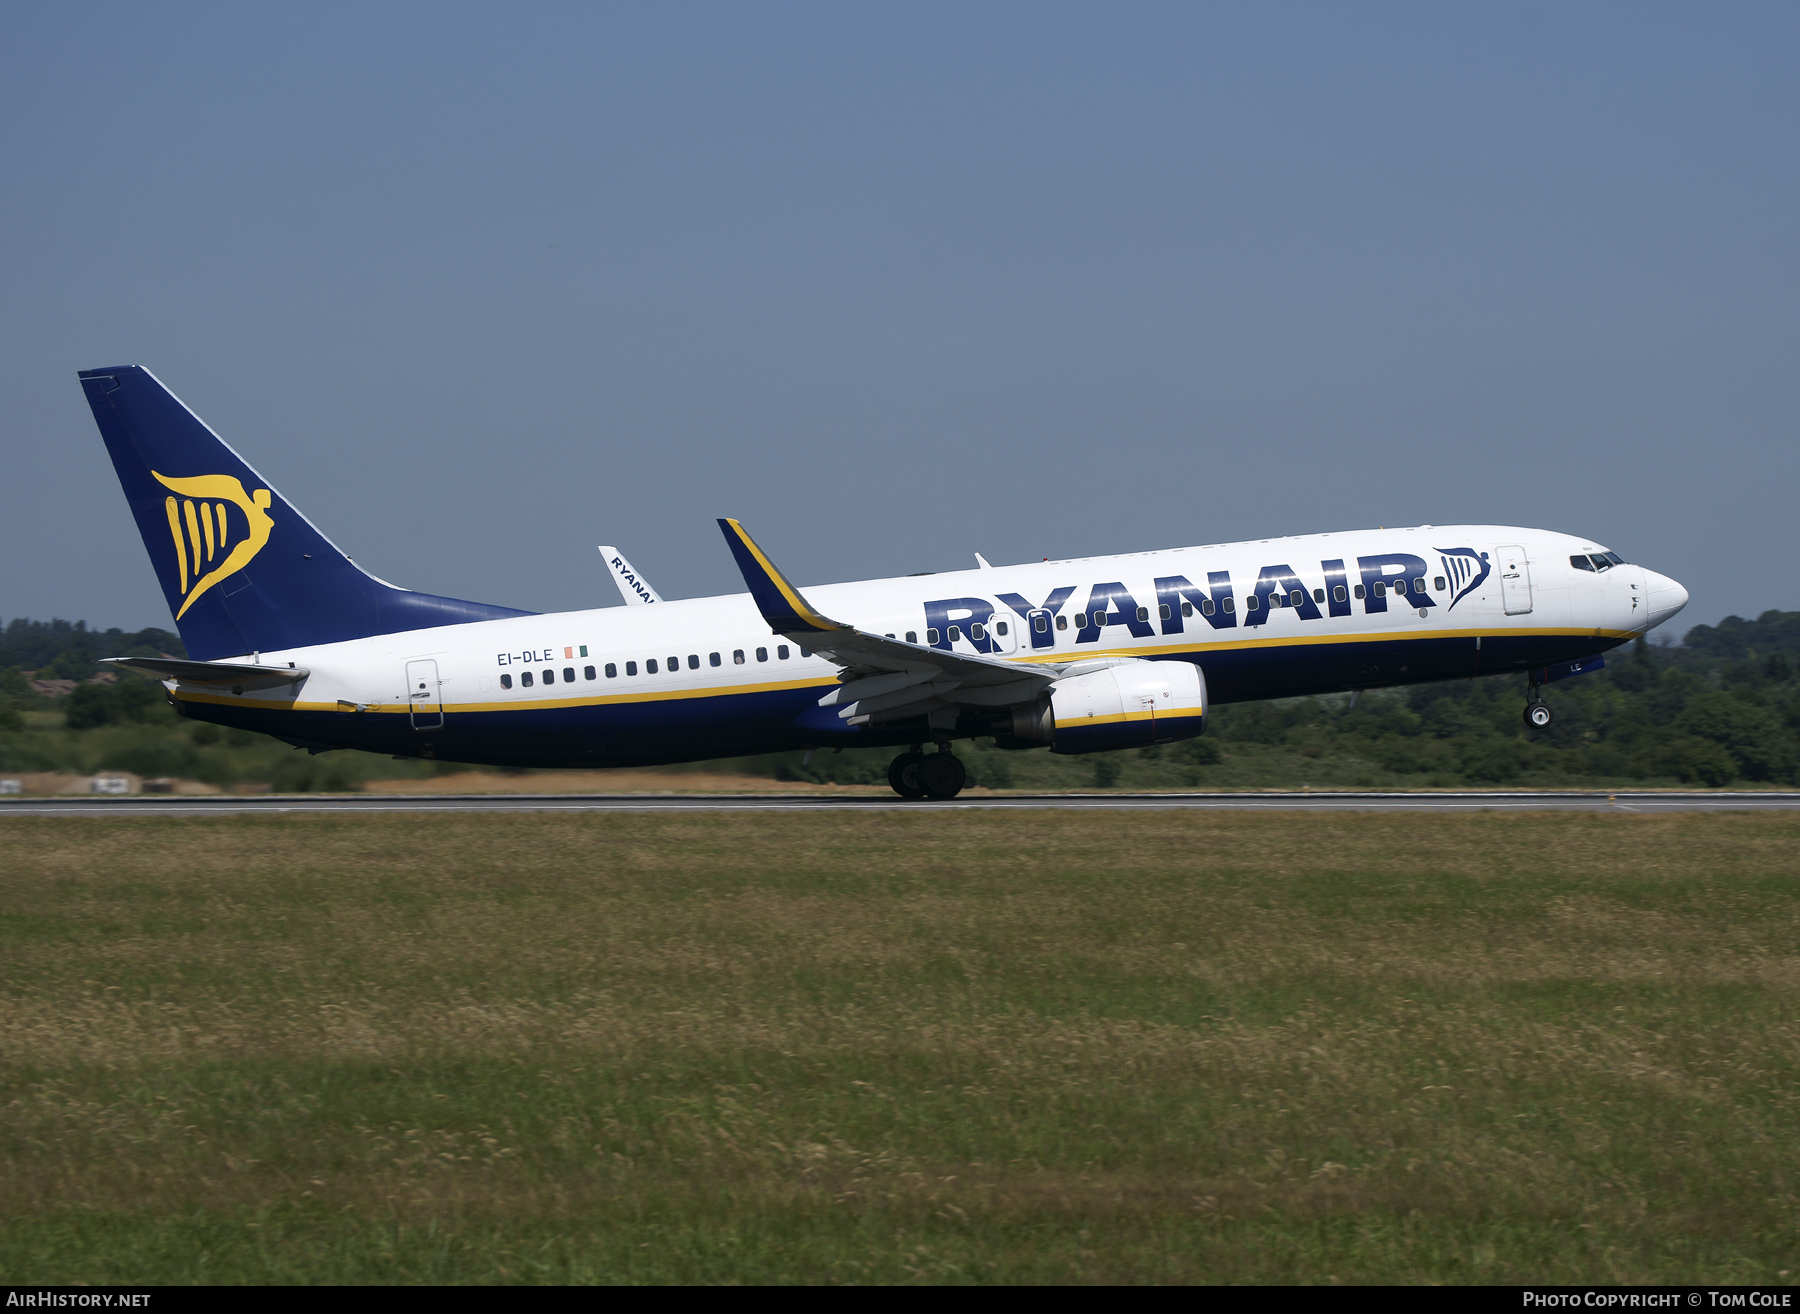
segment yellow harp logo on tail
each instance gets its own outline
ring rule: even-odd
[[[221,474],[171,479],[153,471],[154,478],[181,498],[168,496],[165,506],[176,553],[181,593],[185,596],[177,620],[212,586],[243,569],[267,543],[274,523],[267,511],[273,498],[269,489],[261,488],[248,495],[239,479]],[[227,508],[236,507],[242,519],[236,525]]]

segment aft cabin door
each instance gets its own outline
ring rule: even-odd
[[[434,730],[443,727],[443,715],[437,666],[434,660],[408,661],[406,668],[409,707],[412,727],[416,730]]]
[[[1517,545],[1502,545],[1496,550],[1499,557],[1501,591],[1504,613],[1509,616],[1531,613],[1533,605],[1528,561],[1523,548]]]

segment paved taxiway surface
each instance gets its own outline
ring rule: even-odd
[[[1641,813],[1755,810],[1800,811],[1800,793],[1719,792],[1373,793],[1261,793],[1065,794],[973,796],[950,801],[907,801],[896,797],[795,795],[345,795],[242,797],[238,796],[20,799],[0,801],[0,816],[197,816],[334,812],[350,813],[661,812],[700,811],[743,812],[838,812],[920,810],[1110,810],[1445,811],[1608,811]]]

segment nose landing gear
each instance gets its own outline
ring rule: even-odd
[[[925,797],[944,800],[956,797],[966,784],[966,769],[959,759],[945,749],[928,756],[916,749],[896,757],[890,765],[888,776],[891,787],[903,798],[915,799]]]

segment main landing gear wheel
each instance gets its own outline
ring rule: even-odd
[[[933,799],[947,800],[955,797],[963,788],[966,782],[966,769],[959,759],[947,752],[939,752],[924,758],[917,772],[917,778],[925,793]]]
[[[1525,723],[1530,727],[1536,729],[1543,729],[1552,725],[1553,715],[1550,708],[1542,701],[1529,704],[1524,712]]]
[[[890,765],[888,776],[890,785],[902,798],[915,799],[925,797],[926,789],[920,782],[920,769],[926,760],[924,754],[914,751],[898,755]]]

